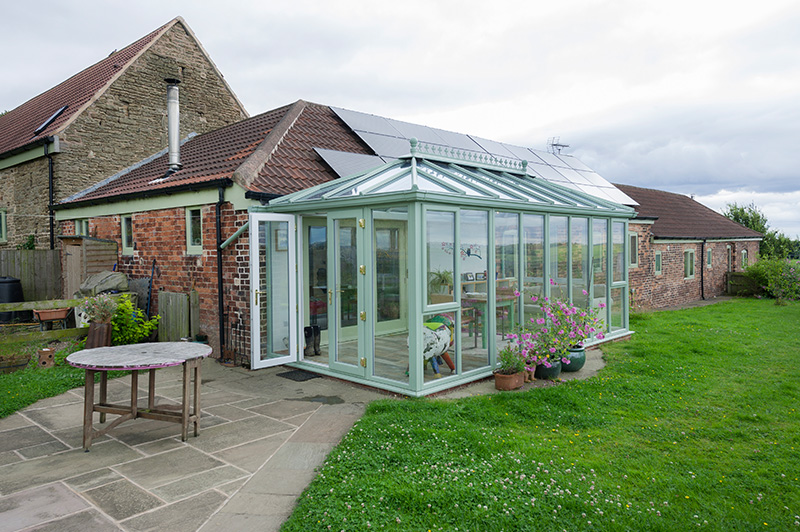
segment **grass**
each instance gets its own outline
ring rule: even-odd
[[[374,402],[340,445],[331,453],[282,531],[332,530],[633,530],[672,531],[693,529],[727,531],[800,530],[800,475],[797,458],[800,448],[800,415],[797,400],[800,395],[800,345],[796,340],[800,303],[778,308],[773,301],[743,299],[689,310],[638,315],[632,318],[633,339],[603,347],[608,366],[596,377],[558,386],[458,400],[387,400]]]

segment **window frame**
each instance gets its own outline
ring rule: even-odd
[[[0,242],[8,242],[7,225],[7,208],[0,208]]]
[[[629,251],[629,268],[638,268],[639,264],[639,249],[638,247],[639,237],[638,233],[634,232],[629,232],[628,235],[629,243],[628,241]]]
[[[691,280],[695,278],[695,268],[696,270],[695,261],[695,249],[684,249],[684,280]],[[687,273],[687,265],[691,264],[691,271]],[[687,260],[690,255],[691,257],[691,263]]]
[[[744,248],[741,252],[741,269],[744,271],[749,265],[749,257],[748,250]]]
[[[707,269],[711,269],[713,264],[713,250],[711,249],[707,249],[706,252],[706,265]]]
[[[135,246],[135,243],[133,237],[133,225],[132,214],[120,216],[121,232],[121,241],[122,255],[127,256],[133,255]],[[130,234],[126,228],[126,220],[130,220]]]
[[[74,220],[75,228],[75,236],[89,236],[89,222],[88,218],[82,218]]]
[[[203,214],[201,206],[193,206],[191,207],[186,207],[185,212],[185,225],[186,247],[186,251],[187,255],[201,255],[203,251]],[[192,244],[192,237],[193,236],[191,229],[192,225],[191,220],[193,210],[199,212],[200,227],[199,234],[200,244]]]
[[[655,250],[654,253],[654,275],[658,276],[662,275],[663,271],[663,259],[661,250]]]

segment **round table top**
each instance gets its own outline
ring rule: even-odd
[[[212,348],[206,344],[190,342],[159,342],[155,343],[145,343],[87,349],[69,355],[66,360],[70,365],[84,369],[104,371],[117,370],[130,370],[153,369],[179,365],[188,360],[205,357],[211,354]]]

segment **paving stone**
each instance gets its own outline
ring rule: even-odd
[[[61,430],[51,431],[51,434],[60,441],[61,441],[73,449],[82,448],[83,444],[83,427],[82,426]],[[105,441],[109,441],[110,437],[108,435],[104,435],[92,440],[92,446]],[[97,424],[96,428],[100,426]]]
[[[233,480],[251,476],[246,472],[233,466],[225,465],[225,466],[205,471],[195,475],[178,480],[169,484],[152,489],[152,493],[169,503],[206,491],[220,485],[225,484]]]
[[[304,470],[292,469],[265,468],[254,475],[242,489],[242,492],[251,493],[299,496],[308,486],[317,474],[316,469],[308,469]]]
[[[82,494],[90,500],[102,511],[116,520],[122,520],[143,512],[156,508],[164,503],[151,494],[125,479],[122,479],[87,491]]]
[[[291,424],[295,426],[295,427],[299,427],[305,423],[314,413],[313,411],[309,412],[288,418],[282,419],[283,422]]]
[[[28,426],[3,432],[0,441],[0,452],[23,449],[23,448],[56,441],[49,433],[37,426]]]
[[[35,403],[21,410],[21,413],[27,416],[29,412],[46,409],[58,406],[73,404],[82,404],[83,400],[83,393],[79,396],[65,393],[52,397],[40,399]]]
[[[238,393],[234,393],[227,391],[214,390],[212,391],[203,391],[201,394],[201,408],[226,404],[235,403],[248,398],[248,396]]]
[[[249,409],[253,412],[280,420],[315,411],[322,406],[318,403],[314,403],[302,401],[278,401],[259,407]]]
[[[52,521],[42,525],[27,529],[26,532],[102,532],[121,531],[122,529],[117,526],[110,520],[94,509],[90,509],[85,511]]]
[[[249,531],[270,532],[279,532],[282,524],[286,520],[290,514],[285,516],[263,515],[235,514],[220,513],[213,516],[198,532],[218,532],[224,530]]]
[[[30,447],[23,448],[18,451],[24,458],[29,459],[45,456],[65,451],[70,449],[68,446],[59,441],[54,440],[50,442]]]
[[[4,418],[0,419],[0,437],[6,437],[1,433],[4,431],[16,429],[33,425],[33,423],[25,417],[18,413],[14,413]]]
[[[206,521],[227,499],[223,494],[211,490],[187,499],[163,507],[143,515],[126,520],[122,524],[127,531],[146,531],[193,532],[199,529]],[[249,530],[224,525],[219,530]]]
[[[7,451],[0,453],[0,466],[2,466],[23,460],[19,455],[12,451]]]
[[[115,438],[131,446],[136,446],[172,437],[180,437],[181,429],[180,424],[171,422],[150,420],[145,420],[141,418],[134,421],[127,422],[112,430],[110,434]],[[226,422],[215,416],[202,416],[200,420],[200,436],[202,437],[206,429]],[[190,425],[188,440],[194,440],[192,424]]]
[[[288,439],[291,435],[288,433],[283,433],[258,440],[234,447],[215,453],[214,456],[245,470],[252,473],[259,469]]]
[[[75,427],[82,427],[83,421],[83,402],[75,402],[71,404],[53,406],[46,409],[33,410],[25,412],[25,415],[38,424],[48,430],[60,430]]]
[[[220,510],[220,514],[240,514],[274,516],[286,516],[290,515],[296,503],[296,497],[292,495],[275,495],[255,493],[245,493],[241,491],[236,495]]]
[[[161,453],[185,446],[185,443],[180,440],[180,436],[171,438],[167,438],[148,443],[143,444],[136,446],[137,450],[147,455],[152,455]]]
[[[108,468],[101,469],[80,475],[67,479],[64,482],[75,490],[81,492],[96,488],[103,485],[122,479],[123,477],[114,471]]]
[[[194,474],[210,469],[224,465],[224,463],[206,454],[187,446],[176,450],[143,458],[117,466],[116,471],[146,489],[151,489],[158,486],[162,486]]]
[[[231,405],[244,409],[248,409],[266,404],[274,401],[275,399],[267,397],[255,397],[248,399],[234,403]]]
[[[198,438],[191,438],[188,443],[195,447],[204,451],[213,453],[248,442],[294,429],[291,425],[257,415],[257,417],[227,423],[203,430]]]
[[[317,443],[293,442],[291,440],[281,447],[266,464],[262,470],[271,469],[308,470],[313,470],[322,464],[327,456],[336,444],[332,443]]]
[[[5,497],[0,498],[0,532],[16,531],[77,512],[89,506],[85,501],[62,484],[51,484],[24,491]]]
[[[0,478],[0,494],[7,494],[71,477],[91,471],[126,462],[141,457],[139,453],[118,442],[108,441],[92,446],[90,452],[85,452],[81,449],[72,450],[65,453],[14,463],[4,466]]]
[[[345,404],[324,405],[318,410],[314,414],[292,437],[292,441],[303,442],[330,443],[338,443],[345,434],[351,429],[353,425],[363,414],[364,409],[361,405]]]
[[[245,477],[235,481],[225,484],[219,486],[218,485],[216,489],[229,497],[235,493],[243,486],[247,483],[250,477]]]
[[[208,408],[203,407],[202,411],[222,418],[231,421],[235,421],[256,415],[252,412],[232,405],[221,405],[219,406],[212,406]]]

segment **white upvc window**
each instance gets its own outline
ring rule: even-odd
[[[630,253],[629,260],[629,268],[637,268],[639,264],[638,236],[638,234],[634,232],[628,232],[629,242],[629,249]]]
[[[122,251],[122,255],[133,255],[134,249],[133,228],[132,215],[123,215],[121,218],[121,229]]]
[[[198,255],[202,254],[203,245],[202,236],[202,207],[188,207],[186,210],[186,244],[187,254],[192,255]]]
[[[7,242],[7,209],[0,209],[0,242]]]
[[[706,264],[708,269],[712,268],[712,256],[713,254],[711,249],[706,250]]]
[[[658,276],[662,274],[662,251],[654,251],[654,274]]]
[[[742,259],[741,260],[741,265],[742,269],[743,269],[747,268],[749,264],[748,259],[748,251],[746,250],[742,250],[741,255]]]
[[[695,250],[684,250],[684,279],[694,279],[695,262]]]
[[[89,236],[89,219],[75,219],[75,235],[84,236]]]

